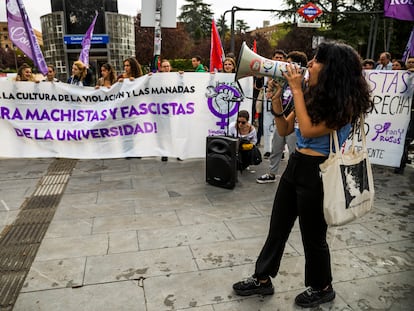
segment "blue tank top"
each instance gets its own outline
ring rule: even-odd
[[[297,137],[297,141],[296,145],[298,149],[304,148],[308,148],[323,154],[327,156],[330,152],[330,135],[328,134],[323,136],[311,138],[304,138],[301,134],[299,128],[295,127],[295,132]],[[351,124],[349,123],[344,126],[341,129],[337,130],[338,135],[339,145],[341,146],[347,138],[349,134],[351,128]],[[333,143],[333,145],[333,151],[335,148]]]

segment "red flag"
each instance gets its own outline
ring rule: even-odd
[[[214,19],[212,21],[211,36],[211,40],[210,61],[210,72],[213,72],[221,70],[223,66],[224,56],[224,52],[220,38]]]
[[[253,44],[253,50],[252,48],[253,52],[255,52],[257,55],[257,43],[255,38]]]

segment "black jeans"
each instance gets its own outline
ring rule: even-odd
[[[290,155],[287,167],[282,176],[275,196],[270,223],[270,227],[267,239],[256,262],[255,276],[261,279],[265,279],[269,276],[275,277],[279,269],[286,242],[296,219],[298,216],[305,255],[305,285],[317,289],[321,289],[332,283],[332,277],[329,247],[326,241],[327,226],[323,214],[323,189],[319,166],[327,157],[309,156],[296,152]]]

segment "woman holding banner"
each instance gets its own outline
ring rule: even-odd
[[[68,79],[67,83],[72,85],[83,86],[89,86],[85,81],[85,80],[87,73],[87,68],[83,62],[79,60],[78,60],[73,63],[72,70],[72,74],[70,78]]]
[[[272,100],[272,107],[278,132],[283,136],[295,131],[297,137],[296,150],[289,158],[287,166],[280,180],[274,200],[268,236],[256,262],[255,272],[252,277],[234,284],[233,288],[236,294],[245,296],[254,294],[269,295],[273,294],[274,290],[270,277],[275,277],[278,273],[286,242],[297,218],[298,217],[305,257],[305,285],[309,288],[295,298],[295,303],[299,306],[307,308],[314,307],[333,300],[336,296],[332,286],[332,274],[329,248],[326,240],[327,226],[323,213],[323,189],[320,173],[319,165],[326,160],[330,150],[330,133],[336,130],[341,144],[345,141],[352,126],[356,123],[360,116],[372,110],[373,104],[370,99],[369,87],[362,73],[362,66],[358,54],[352,47],[340,43],[326,42],[319,46],[314,57],[308,64],[309,79],[307,88],[303,91],[303,72],[293,64],[287,66],[287,72],[283,74],[291,89],[295,108],[288,116],[284,116],[281,100],[282,87],[275,81],[271,82],[274,89]]]
[[[23,63],[18,69],[17,75],[16,77],[16,81],[21,81],[40,82],[36,80],[32,72],[32,68],[26,63]]]
[[[117,82],[116,74],[114,69],[112,65],[108,63],[106,63],[101,66],[101,78],[98,79],[98,82],[95,88],[105,87],[109,88],[114,84]]]
[[[125,59],[123,63],[124,65],[124,73],[118,76],[117,80],[119,81],[117,82],[122,82],[125,80],[123,79],[128,79],[132,81],[136,78],[143,76],[143,74],[141,66],[137,60],[136,59],[136,58],[131,57],[126,59]]]

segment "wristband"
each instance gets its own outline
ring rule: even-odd
[[[271,113],[276,117],[280,117],[284,116],[284,113],[283,112],[279,113],[274,112],[274,111],[272,108]]]

